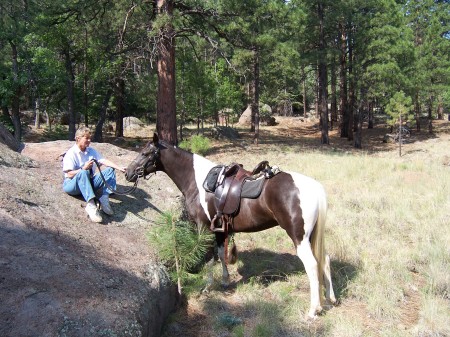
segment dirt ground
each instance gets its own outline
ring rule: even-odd
[[[0,336],[10,337],[27,336],[158,336],[163,318],[174,308],[175,302],[174,288],[170,285],[146,239],[147,230],[154,222],[162,205],[154,200],[167,199],[166,207],[176,206],[178,192],[169,179],[162,174],[138,185],[137,191],[130,195],[115,195],[110,200],[115,213],[112,217],[104,215],[104,221],[101,225],[90,222],[84,209],[84,200],[66,195],[61,188],[62,179],[61,164],[57,157],[74,143],[66,140],[41,143],[26,143],[21,154],[15,153],[0,144],[0,264]],[[136,153],[107,143],[92,145],[105,156],[125,166],[135,157]],[[130,186],[121,175],[118,179],[118,188],[124,190]]]
[[[158,336],[163,319],[175,306],[176,296],[146,239],[147,230],[155,225],[159,213],[180,207],[180,193],[165,174],[159,173],[148,180],[141,181],[136,192],[129,195],[114,195],[111,200],[115,215],[109,217],[105,215],[103,224],[95,224],[89,221],[84,210],[85,201],[67,195],[61,190],[62,175],[59,155],[74,143],[62,140],[42,142],[42,132],[31,130],[26,136],[23,150],[19,155],[0,144],[0,288],[0,336]],[[348,140],[340,138],[336,130],[330,132],[331,146],[320,146],[317,123],[292,117],[279,119],[276,127],[261,127],[260,146],[252,145],[252,134],[242,133],[238,140],[222,140],[214,142],[214,151],[207,157],[219,163],[229,163],[229,158],[244,153],[257,154],[261,147],[282,144],[297,146],[299,151],[311,149],[329,151],[358,152]],[[146,127],[119,140],[109,135],[103,144],[91,144],[106,157],[126,166],[136,155],[138,150],[151,136],[154,128]],[[435,121],[435,135],[431,135],[424,131],[412,135],[403,148],[403,153],[412,156],[416,153],[423,155],[422,147],[425,142],[450,142],[450,127],[448,121]],[[382,125],[372,130],[363,130],[363,151],[388,156],[399,156],[396,144],[383,143],[382,139],[388,130]],[[193,312],[187,313],[185,322],[178,322],[180,328],[196,332],[196,322],[188,319],[203,316],[191,306]],[[121,174],[118,178],[118,189],[127,189],[130,185]],[[450,155],[437,157],[445,165],[450,165]]]

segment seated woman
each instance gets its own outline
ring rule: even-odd
[[[109,215],[114,214],[109,202],[109,194],[113,193],[105,184],[99,173],[93,174],[93,165],[95,160],[102,165],[108,166],[102,172],[108,186],[114,189],[116,188],[116,180],[115,169],[125,173],[126,167],[121,167],[107,159],[103,158],[101,154],[94,149],[90,147],[91,139],[91,132],[89,128],[85,127],[81,127],[76,131],[75,138],[76,143],[67,151],[63,159],[63,169],[64,175],[63,190],[70,195],[82,195],[87,202],[86,211],[92,221],[97,223],[102,222],[102,217],[98,211],[97,207],[94,200],[96,191],[102,188],[102,193],[99,199],[102,211]]]

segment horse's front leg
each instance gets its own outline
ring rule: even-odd
[[[230,279],[228,270],[225,257],[225,248],[223,242],[218,246],[218,253],[222,266],[222,286],[224,287],[228,287],[230,283]]]
[[[202,290],[203,293],[205,293],[209,292],[212,286],[213,282],[213,270],[215,259],[215,258],[213,255],[212,258],[206,263],[207,273],[207,281],[206,285]]]

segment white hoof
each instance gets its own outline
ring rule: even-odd
[[[322,312],[322,308],[323,307],[319,306],[315,309],[311,308],[308,313],[307,318],[309,320],[313,320],[317,319],[317,314],[320,314]]]

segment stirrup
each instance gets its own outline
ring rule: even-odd
[[[220,218],[222,217],[217,215],[220,213],[217,213],[213,218],[211,221],[211,223],[210,230],[214,232],[225,232],[225,221],[222,221],[224,220]],[[220,227],[216,227],[215,224],[217,221],[221,221],[221,225]]]

